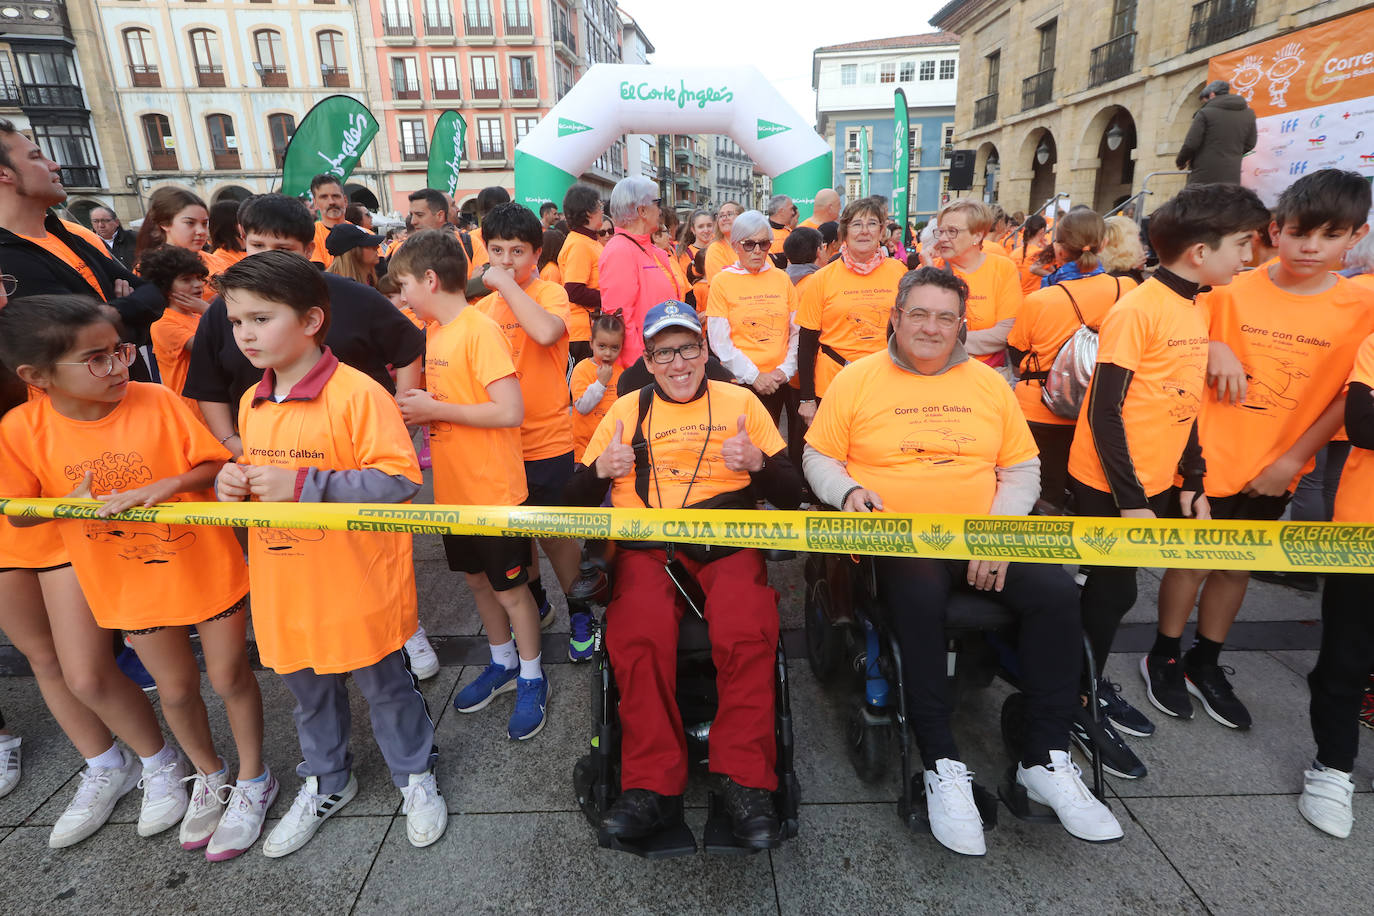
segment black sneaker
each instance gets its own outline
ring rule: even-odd
[[[1096,721],[1087,707],[1080,704],[1075,710],[1070,736],[1082,753],[1090,759],[1093,745],[1099,748],[1104,770],[1111,775],[1125,779],[1138,779],[1147,775],[1147,769],[1116,731],[1109,720]]]
[[[1185,679],[1187,691],[1199,699],[1210,717],[1229,728],[1247,731],[1253,722],[1248,711],[1235,694],[1225,674],[1234,674],[1234,669],[1228,666],[1214,665],[1185,666]]]
[[[612,805],[602,820],[601,826],[611,835],[623,839],[638,839],[658,833],[682,820],[683,812],[682,796],[665,796],[645,789],[631,788],[623,792]]]
[[[1109,719],[1118,731],[1137,737],[1150,737],[1155,731],[1155,725],[1151,720],[1127,701],[1121,693],[1121,686],[1103,677],[1098,680],[1097,692],[1098,702],[1104,716]]]
[[[1183,667],[1179,659],[1147,655],[1141,660],[1140,669],[1151,704],[1164,713],[1177,718],[1188,719],[1193,718],[1193,709],[1184,680]]]
[[[731,820],[733,834],[737,840],[752,848],[765,849],[777,848],[781,843],[781,827],[771,793],[765,789],[745,787],[722,775],[720,783],[725,809]]]

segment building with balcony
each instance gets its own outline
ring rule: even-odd
[[[894,90],[902,88],[908,103],[910,164],[908,201],[911,218],[918,222],[934,215],[945,198],[955,116],[959,37],[946,31],[926,34],[885,38],[817,48],[813,53],[812,85],[817,94],[817,130],[834,150],[834,186],[848,202],[860,196],[862,169],[861,136],[867,132],[869,193],[891,198],[893,186]]]
[[[626,160],[626,175],[641,176],[660,182],[665,176],[660,176],[656,164],[655,151],[660,138],[656,135],[646,134],[630,134],[625,136]],[[650,64],[649,55],[654,53],[654,47],[636,20],[623,10],[619,10],[619,15],[622,27],[622,43],[621,47],[622,63],[640,65]]]
[[[973,194],[1012,210],[1030,210],[1060,193],[1104,212],[1144,187],[1153,192],[1146,209],[1157,205],[1182,186],[1186,176],[1175,174],[1174,159],[1200,103],[1197,96],[1206,83],[1208,58],[1369,6],[1355,0],[1165,0],[1146,5],[1133,0],[1115,0],[1075,9],[1070,19],[1060,0],[953,0],[936,13],[931,24],[959,34],[959,99],[955,122],[955,145],[976,150]]]
[[[712,194],[709,206],[715,209],[727,201],[734,201],[746,205],[751,201],[753,186],[752,177],[754,162],[733,139],[724,135],[716,135],[708,138],[712,152],[710,170],[713,177]]]

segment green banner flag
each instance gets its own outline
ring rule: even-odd
[[[452,200],[456,192],[461,165],[466,153],[466,122],[460,114],[453,110],[444,110],[437,120],[431,137],[427,173],[427,187],[445,191]]]
[[[379,129],[378,122],[363,104],[349,95],[332,95],[318,102],[306,115],[294,132],[286,150],[282,172],[282,193],[295,197],[307,196],[312,177],[325,173],[335,175],[341,183],[346,181]]]
[[[909,114],[905,93],[901,88],[897,88],[894,93],[893,177],[893,185],[891,199],[891,216],[901,228],[903,238],[907,241],[909,213],[909,185],[911,168],[909,142]]]
[[[860,197],[868,197],[870,193],[869,145],[868,138],[868,128],[864,127],[860,129],[859,142],[859,155],[861,168],[860,177]]]

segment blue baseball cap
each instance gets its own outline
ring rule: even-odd
[[[686,303],[674,300],[667,300],[652,307],[644,319],[643,336],[647,340],[670,328],[679,327],[701,334],[702,325],[695,309]]]

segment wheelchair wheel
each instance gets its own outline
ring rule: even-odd
[[[831,622],[830,609],[830,592],[828,582],[822,578],[808,583],[804,608],[804,621],[808,662],[815,677],[823,684],[832,681],[841,668],[843,641],[842,632]]]
[[[1003,743],[1008,757],[1014,761],[1022,760],[1027,728],[1027,704],[1025,695],[1019,691],[1009,695],[1003,703],[1000,716],[1000,724]]]
[[[846,752],[859,780],[869,783],[875,783],[883,779],[887,772],[890,761],[893,736],[892,722],[886,714],[872,712],[863,698],[856,696],[851,702],[846,721]]]

